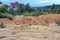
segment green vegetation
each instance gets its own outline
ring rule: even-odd
[[[60,7],[57,11],[57,14],[60,14]]]
[[[36,16],[48,14],[50,13],[46,12],[40,11],[42,12],[38,11],[34,11],[29,13],[27,12],[23,13],[23,15],[28,16]]]
[[[28,2],[25,6],[25,11],[31,12],[33,10],[30,6]]]
[[[56,33],[60,33],[60,31],[58,30],[56,30],[52,32]]]
[[[25,13],[22,15],[29,16],[38,16],[42,13],[36,12],[32,12],[28,13],[29,12]]]
[[[47,14],[54,13],[60,14],[60,8],[56,8],[56,5],[54,4],[50,6],[52,7],[32,7],[28,4],[30,3],[28,3],[24,5],[25,4],[20,4],[17,2],[18,3],[18,7],[16,8],[10,7],[12,6],[5,5],[1,7],[0,8],[0,18],[10,18],[8,19],[12,20],[12,17],[11,16],[7,16],[8,14],[14,16],[18,15],[31,16],[36,16],[43,15]]]
[[[51,11],[52,13],[56,13],[56,5],[54,3],[51,7]]]
[[[1,28],[5,28],[6,27],[3,22],[2,24],[1,22],[0,27]]]
[[[60,20],[55,23],[59,26],[60,26]]]
[[[7,18],[11,20],[13,19],[13,16],[7,13],[0,13],[0,18]]]
[[[1,36],[0,34],[0,39],[5,38],[7,37],[5,36]]]
[[[0,7],[0,13],[6,13],[7,11],[7,9],[3,6],[4,7]]]
[[[13,20],[13,17],[11,16],[7,16],[8,19]]]

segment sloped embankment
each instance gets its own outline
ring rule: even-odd
[[[10,20],[7,18],[0,18],[0,23],[9,24],[16,24],[14,23]]]
[[[7,18],[0,18],[0,23],[4,23],[7,28],[15,27],[13,26],[16,25],[15,23]]]
[[[39,25],[43,25],[49,23],[53,23],[59,20],[60,20],[60,14],[49,14],[45,15],[41,15],[37,17],[35,16],[29,16],[22,18],[24,19],[16,20],[16,18],[12,21],[16,23],[15,24],[19,25],[24,24],[30,24],[34,25],[32,24],[37,25],[38,24]]]

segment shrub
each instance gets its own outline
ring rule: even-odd
[[[43,15],[48,14],[50,14],[48,12],[44,12]]]
[[[60,9],[58,9],[57,12],[57,14],[60,14]]]
[[[0,27],[1,28],[5,28],[6,27],[3,22],[2,24],[1,22]]]
[[[20,26],[20,30],[26,29],[24,27],[24,26]]]
[[[0,39],[5,38],[7,37],[5,36],[0,36]]]
[[[4,7],[0,7],[0,12],[3,13],[7,12],[7,9]]]
[[[5,13],[0,13],[0,18],[5,18],[8,17],[3,14]]]
[[[11,20],[14,18],[11,16],[6,17]]]
[[[0,18],[7,18],[11,20],[13,19],[13,16],[6,13],[7,14],[1,13],[0,14]]]
[[[43,12],[35,11],[37,12],[33,12],[32,15],[33,16],[38,16],[43,14]]]
[[[55,23],[60,26],[60,20]]]
[[[44,13],[39,11],[35,11],[33,12],[28,13],[30,12],[28,12],[23,14],[23,15],[28,16],[38,16],[43,14]]]

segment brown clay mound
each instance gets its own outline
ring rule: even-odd
[[[0,23],[9,24],[13,24],[11,25],[16,24],[14,23],[10,20],[7,18],[0,18]]]
[[[33,24],[31,25],[35,24],[38,25],[36,24],[41,25],[49,23],[53,23],[59,20],[60,20],[60,14],[48,14],[46,15],[41,15],[37,17],[31,16],[24,17],[24,18],[20,20],[14,20],[16,19],[12,20],[17,24],[19,25],[24,24]]]

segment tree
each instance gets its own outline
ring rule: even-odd
[[[7,8],[10,6],[6,5],[2,5]]]
[[[28,2],[25,6],[25,10],[29,12],[31,12],[31,8]]]
[[[3,3],[1,2],[0,2],[1,5]]]
[[[22,14],[24,12],[25,8],[24,9],[24,4],[19,4],[18,9],[16,10],[18,14]]]
[[[14,9],[12,8],[10,8],[9,13],[15,16],[16,15]]]
[[[4,7],[0,7],[0,12],[3,13],[7,12],[7,9],[3,6]]]
[[[18,15],[23,13],[24,11],[24,4],[19,4],[17,1],[16,4],[17,2],[17,7],[14,8],[17,9],[13,11],[17,14],[18,14]]]
[[[23,14],[24,10],[24,5],[22,4],[20,4],[20,10]]]
[[[60,7],[57,11],[57,14],[60,14]]]
[[[55,7],[56,7],[54,3],[51,7],[51,11],[52,13],[56,13],[56,11]]]

